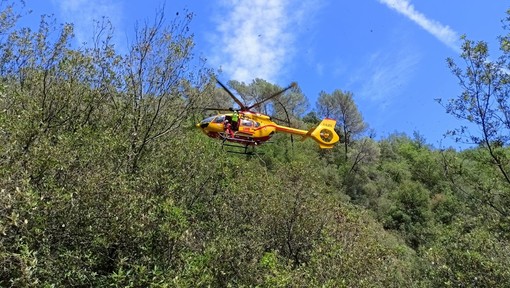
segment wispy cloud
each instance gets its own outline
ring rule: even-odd
[[[241,81],[248,82],[255,78],[261,78],[273,82],[277,81],[285,65],[293,55],[293,45],[295,37],[295,27],[303,18],[297,18],[304,15],[305,4],[298,7],[291,7],[291,1],[285,0],[271,0],[267,1],[255,0],[247,0],[241,1],[229,0],[223,2],[227,12],[217,21],[218,25],[213,40],[214,46],[212,60],[213,64],[220,66],[225,73],[233,79]],[[308,3],[311,1],[302,1]]]
[[[99,21],[104,17],[108,18],[116,29],[121,29],[121,20],[123,11],[121,2],[118,0],[51,0],[58,7],[60,15],[65,21],[74,24],[76,37],[79,44],[91,42],[94,31],[94,21]]]
[[[360,96],[364,98],[380,105],[384,108],[385,102],[387,105],[392,98],[387,95],[395,95],[408,84],[420,60],[421,55],[409,47],[405,47],[395,53],[374,53],[358,72],[358,79],[353,82],[363,82],[360,91]]]
[[[448,26],[440,23],[434,20],[429,19],[423,14],[417,11],[411,3],[407,0],[378,0],[382,3],[402,14],[417,24],[435,37],[446,45],[451,48],[457,52],[460,52],[459,37],[458,33],[453,30]]]

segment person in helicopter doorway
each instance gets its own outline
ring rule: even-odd
[[[239,130],[238,129],[238,125],[239,115],[237,110],[234,110],[234,111],[231,118],[232,120],[232,129],[235,131]]]
[[[233,132],[232,127],[231,122],[230,124],[228,120],[225,120],[224,123],[224,127],[226,135],[227,135],[231,138],[234,138],[234,130]]]

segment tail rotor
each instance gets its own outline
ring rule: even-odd
[[[332,119],[326,118],[316,127],[311,129],[307,133],[304,138],[310,137],[316,141],[319,144],[320,148],[332,148],[336,142],[338,142],[340,138],[334,129],[336,124],[336,121]]]

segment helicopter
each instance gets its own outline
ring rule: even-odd
[[[268,141],[276,132],[280,132],[302,136],[302,141],[310,137],[317,142],[320,148],[332,148],[335,143],[339,141],[339,137],[335,130],[336,120],[325,117],[317,126],[309,130],[303,130],[281,125],[274,122],[270,116],[252,110],[252,109],[267,101],[280,95],[298,84],[294,83],[276,93],[275,93],[252,105],[247,106],[242,102],[222,83],[218,80],[215,80],[239,106],[239,109],[229,108],[205,108],[202,110],[231,111],[231,113],[221,114],[208,117],[196,124],[196,127],[201,129],[203,133],[212,138],[222,140],[223,145],[245,148],[244,153],[247,154],[248,147],[253,147],[258,146]],[[224,142],[235,143],[229,145]],[[234,121],[237,115],[237,123]]]

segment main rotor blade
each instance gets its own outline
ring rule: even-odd
[[[232,108],[222,108],[206,107],[198,107],[197,109],[201,110],[205,110],[222,111],[233,111]]]
[[[280,91],[271,95],[260,101],[248,107],[244,107],[247,109],[245,110],[249,110],[256,106],[257,106],[275,97],[280,95],[286,91],[298,85],[294,82],[292,84]]]
[[[225,85],[218,80],[216,78],[217,83],[227,92],[236,103],[240,106],[241,110],[247,110],[244,108],[246,108],[244,104],[236,97],[235,96]]]

